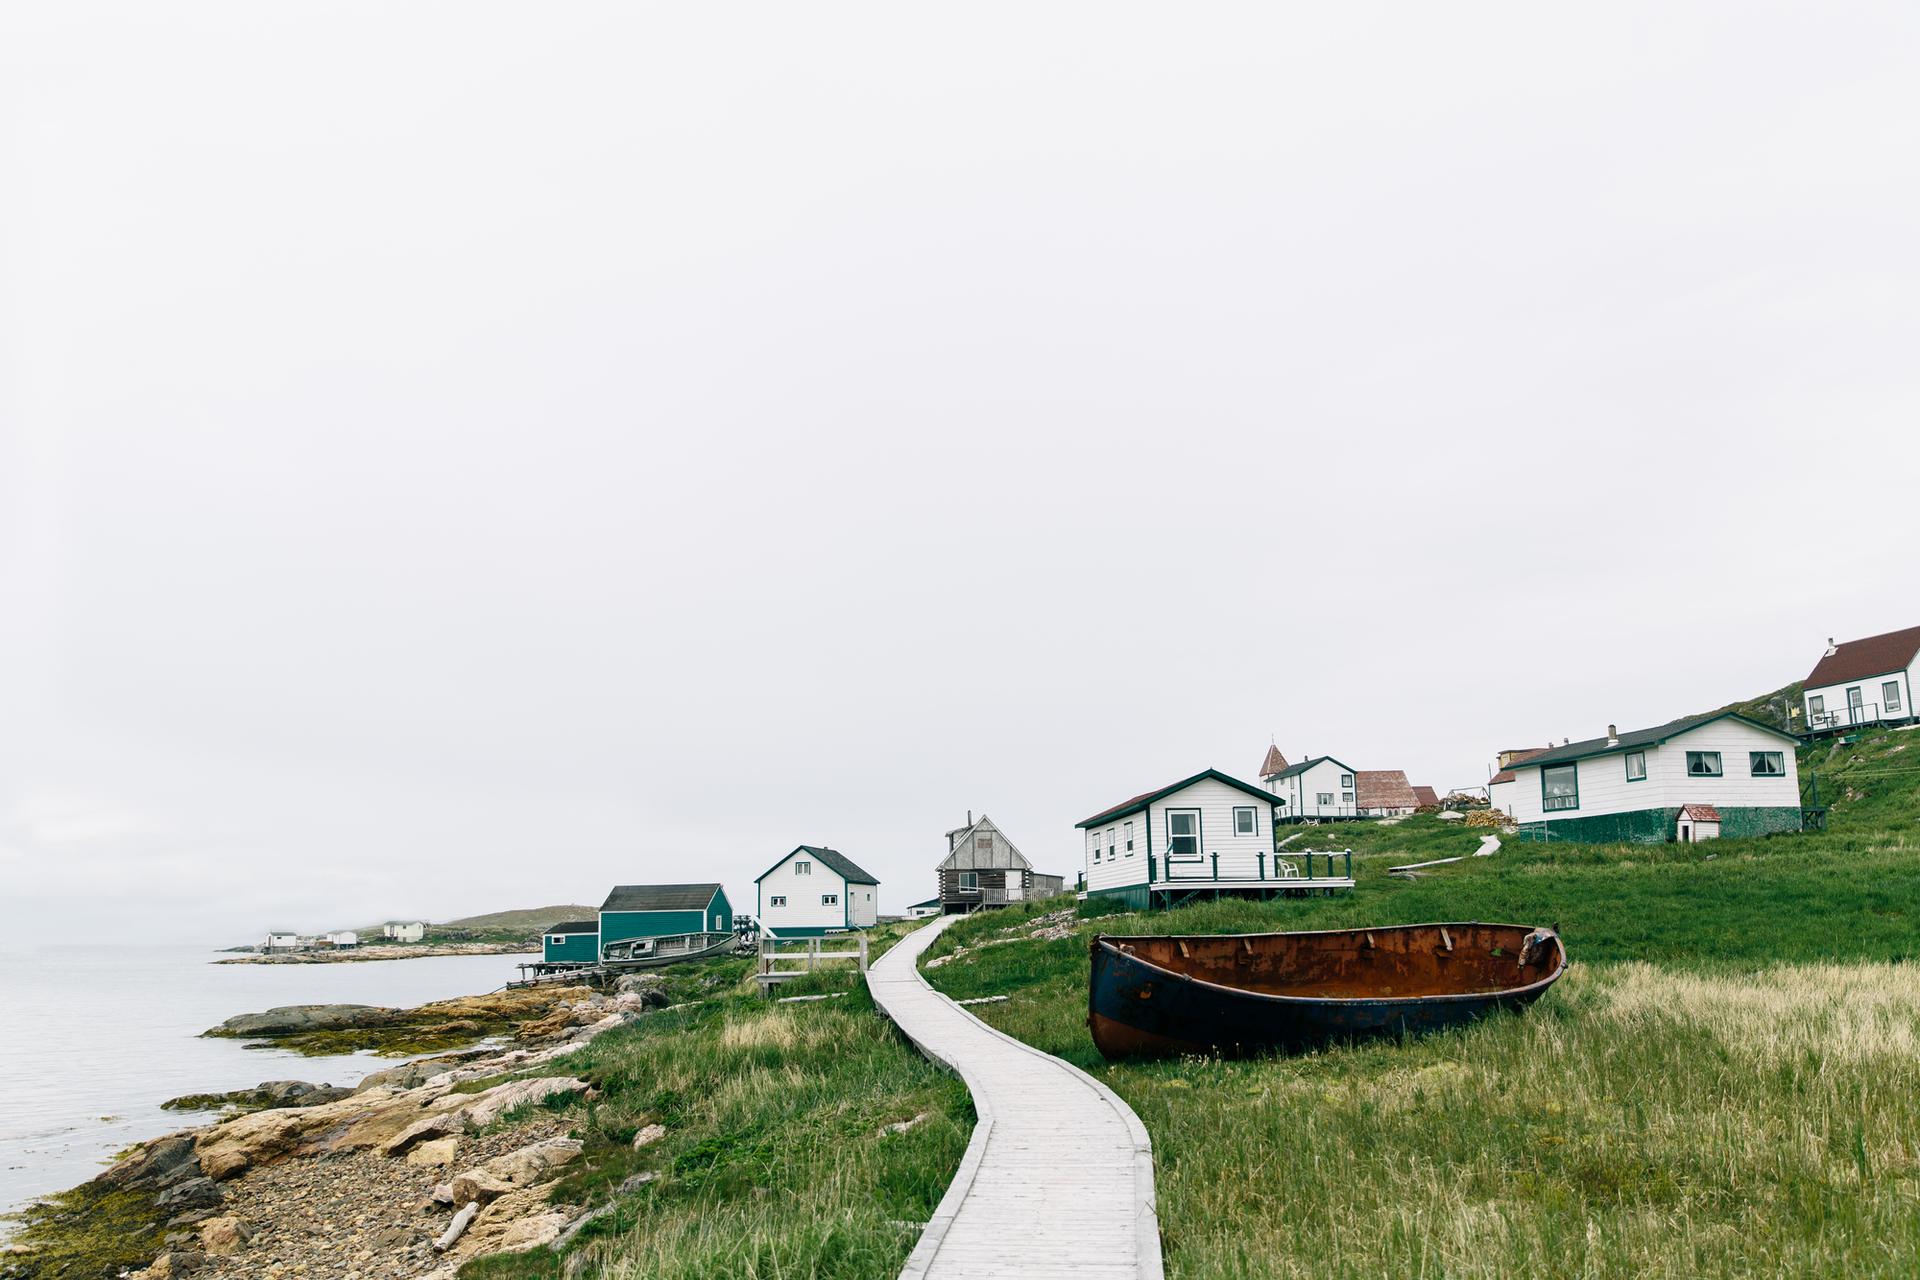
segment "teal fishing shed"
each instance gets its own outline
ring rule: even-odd
[[[552,925],[545,932],[543,940],[543,964],[593,964],[599,961],[599,926],[595,920],[562,922]]]
[[[733,927],[733,910],[721,884],[713,883],[615,886],[601,907],[598,922],[599,943],[602,948],[616,942],[681,935],[730,933]]]

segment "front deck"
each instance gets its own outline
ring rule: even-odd
[[[1209,854],[1199,858],[1164,858],[1156,853],[1147,855],[1147,884],[1122,887],[1121,892],[1140,895],[1145,899],[1135,905],[1156,909],[1171,907],[1197,900],[1227,896],[1263,899],[1349,891],[1355,887],[1352,851],[1281,850],[1271,854]],[[1082,877],[1081,896],[1088,896]]]

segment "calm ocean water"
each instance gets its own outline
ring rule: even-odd
[[[79,949],[27,952],[0,948],[0,1214],[94,1176],[112,1154],[130,1143],[205,1119],[161,1110],[160,1102],[182,1094],[240,1089],[274,1078],[346,1085],[397,1061],[366,1055],[307,1058],[281,1051],[244,1049],[235,1041],[198,1038],[198,1033],[234,1014],[303,1003],[359,1003],[399,1006],[496,989],[515,977],[520,956],[443,957],[328,965],[213,965],[216,954],[192,946],[105,950]]]

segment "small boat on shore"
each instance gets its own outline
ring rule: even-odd
[[[1185,1054],[1245,1055],[1302,1050],[1329,1043],[1427,1032],[1466,1024],[1496,1009],[1523,1010],[1565,973],[1565,947],[1553,928],[1471,922],[1312,932],[1182,936],[1098,936],[1092,940],[1088,1026],[1097,1047],[1108,1059]]]

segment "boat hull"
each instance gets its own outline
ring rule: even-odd
[[[1097,1047],[1108,1059],[1193,1054],[1235,1056],[1302,1051],[1335,1043],[1428,1033],[1465,1025],[1498,1010],[1523,1010],[1565,972],[1565,952],[1556,934],[1514,926],[1461,924],[1320,933],[1153,939],[1100,937],[1093,940],[1088,1025]],[[1523,965],[1519,957],[1531,936],[1539,939]]]

